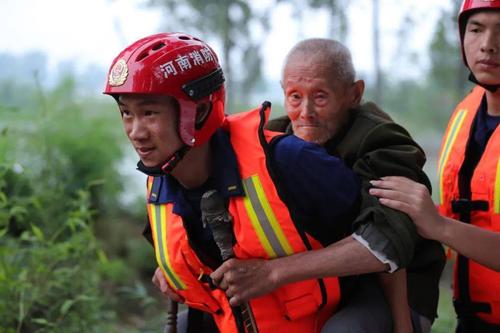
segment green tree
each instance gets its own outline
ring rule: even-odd
[[[335,39],[339,40],[340,42],[345,43],[348,32],[348,26],[349,24],[347,14],[347,10],[350,2],[345,0],[306,0],[311,8],[322,8],[328,11],[330,19],[329,26],[329,37]]]
[[[443,10],[437,24],[434,36],[429,47],[429,52],[431,65],[429,72],[429,77],[438,87],[446,87],[451,93],[457,99],[464,94],[469,85],[466,80],[468,71],[463,64],[460,46],[460,42],[458,38],[456,15],[460,10],[461,0],[453,0],[451,11]]]
[[[347,14],[347,11],[350,1],[344,0],[277,0],[277,3],[291,3],[294,9],[294,14],[297,18],[301,16],[307,8],[316,9],[322,9],[327,11],[329,15],[329,20],[328,37],[339,41],[345,44],[349,28],[349,22]]]
[[[184,31],[203,36],[206,41],[210,37],[214,37],[222,46],[222,63],[224,68],[226,83],[231,92],[228,96],[229,111],[235,106],[236,98],[245,100],[248,91],[252,89],[255,82],[261,77],[261,65],[260,42],[252,39],[252,32],[261,28],[265,33],[269,28],[267,12],[265,9],[258,11],[250,6],[249,2],[241,0],[189,0],[181,2],[174,0],[150,0],[149,5],[163,7],[168,13],[167,29],[175,31]],[[238,68],[238,71],[233,71],[233,68]],[[179,30],[179,26],[184,27]],[[241,91],[239,95],[235,93]]]
[[[430,67],[428,73],[429,100],[436,109],[433,118],[443,129],[453,107],[462,97],[471,86],[467,79],[468,71],[463,63],[457,29],[456,16],[460,8],[461,0],[453,0],[450,10],[443,10],[440,18],[437,23],[434,36],[429,46]]]

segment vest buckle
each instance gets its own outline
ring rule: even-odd
[[[484,302],[466,302],[459,299],[454,299],[453,302],[454,307],[457,314],[457,317],[462,318],[470,317],[477,313],[491,313],[491,304]]]
[[[459,198],[459,199],[451,201],[451,206],[453,213],[461,214],[473,212],[471,211],[488,211],[489,207],[489,203],[487,201],[479,200],[472,200],[465,198]]]

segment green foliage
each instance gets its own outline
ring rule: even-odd
[[[451,24],[445,20],[438,20],[436,32],[430,46],[431,65],[430,74],[432,78],[438,84],[448,85],[457,77],[450,76],[457,72],[457,69],[462,66],[459,48],[457,39],[450,39],[450,28]]]
[[[11,226],[11,231],[19,235],[21,230],[27,230],[29,227],[28,213],[30,206],[37,205],[37,201],[27,195],[30,195],[31,189],[27,180],[18,176],[13,170],[5,165],[0,165],[0,235],[5,235],[9,229],[10,221],[15,221],[15,225]],[[25,195],[21,195],[21,193],[25,193]]]
[[[121,157],[121,129],[117,122],[118,114],[101,106],[92,110],[93,105],[75,103],[76,89],[72,78],[67,77],[52,91],[46,95],[40,93],[38,110],[23,110],[23,115],[28,121],[13,130],[13,134],[25,139],[18,140],[18,144],[14,158],[22,164],[31,166],[35,177],[43,177],[47,185],[60,186],[63,193],[70,194],[76,190],[89,186],[92,196],[93,204],[98,206],[100,212],[116,209],[117,205],[116,196],[106,196],[107,193],[116,193],[122,188],[112,165]],[[99,189],[94,185],[102,185]]]
[[[431,64],[429,71],[430,82],[433,88],[440,88],[440,90],[447,90],[455,101],[465,94],[468,87],[467,82],[467,75],[468,71],[463,63],[456,23],[453,13],[457,13],[460,3],[454,0],[454,7],[451,12],[443,11],[435,29],[435,34],[429,46],[429,52]]]
[[[156,300],[146,293],[146,288],[150,283],[154,260],[145,241],[141,239],[138,227],[122,228],[124,211],[118,199],[122,190],[120,175],[116,170],[122,159],[122,148],[125,140],[115,107],[95,100],[80,101],[77,87],[71,77],[66,77],[53,90],[46,92],[38,86],[12,90],[14,96],[4,99],[0,95],[0,332],[126,332],[130,325],[128,310],[139,314],[156,305]],[[110,235],[119,234],[124,252],[117,252],[117,247],[108,246]],[[146,254],[152,261],[134,259],[136,267],[125,262],[132,251],[136,255]],[[99,233],[98,223],[107,226],[108,233]],[[147,274],[146,284],[139,278]],[[132,310],[126,306],[131,302],[135,302]],[[25,100],[15,95],[26,95]],[[130,220],[124,225],[135,225]]]
[[[408,127],[411,132],[417,135],[432,132],[443,133],[450,116],[455,106],[463,97],[472,86],[467,80],[467,68],[463,65],[455,20],[455,15],[460,5],[460,0],[453,0],[453,8],[448,11],[443,11],[435,27],[434,34],[428,47],[428,52],[430,64],[426,72],[418,77],[401,79],[394,76],[396,71],[385,73],[386,79],[383,86],[384,98],[382,107],[388,111]],[[412,38],[412,32],[415,28],[416,21],[412,18],[411,13],[407,13],[405,26],[399,31],[401,47],[406,45],[408,39]],[[414,55],[400,51],[397,60],[410,66],[417,61]],[[373,95],[373,87],[368,87],[367,96]],[[409,59],[403,60],[408,55]],[[439,142],[434,143],[439,147]]]
[[[419,133],[433,131],[443,131],[457,101],[453,92],[430,84],[422,84],[413,80],[406,80],[393,83],[386,86],[384,97],[384,107],[399,120],[403,122],[408,129],[413,133]]]
[[[1,230],[0,243],[0,319],[2,329],[18,332],[99,332],[106,328],[105,323],[114,315],[104,309],[105,299],[100,290],[100,273],[103,263],[98,260],[96,240],[91,231],[92,214],[88,191],[79,190],[73,198],[67,198],[66,210],[57,211],[55,215],[49,217],[42,213],[46,206],[40,204],[48,189],[41,193],[29,183],[29,178],[25,174],[17,173],[13,168],[3,164],[0,168],[0,219]],[[54,222],[58,225],[51,228],[45,227]]]

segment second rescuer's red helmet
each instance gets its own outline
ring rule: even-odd
[[[500,9],[500,0],[464,0],[462,4],[460,12],[458,18],[460,37],[461,49],[464,62],[467,67],[467,61],[465,56],[464,47],[463,40],[464,42],[465,27],[468,19],[471,14],[479,10]]]
[[[175,98],[179,102],[180,109],[178,129],[182,141],[188,146],[198,146],[208,141],[212,135],[222,124],[224,117],[224,104],[225,94],[223,73],[215,53],[207,44],[199,39],[184,33],[161,33],[140,39],[123,50],[114,60],[110,68],[104,94],[115,96],[122,94],[151,94],[168,95]],[[197,107],[203,103],[210,103],[211,111],[202,124],[195,124]]]

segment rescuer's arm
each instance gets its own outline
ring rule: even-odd
[[[439,214],[426,187],[409,179],[401,177],[385,177],[380,180],[371,182],[376,187],[371,189],[370,193],[380,198],[380,202],[389,207],[403,211],[410,216],[416,225],[419,233],[424,237],[436,240],[446,244],[462,254],[496,271],[500,271],[500,233],[493,232],[446,217]]]
[[[364,246],[350,236],[325,248],[317,250],[304,252],[271,260],[254,259],[250,260],[242,260],[232,259],[226,262],[210,275],[215,283],[225,290],[232,305],[237,305],[256,297],[266,294],[285,284],[310,279],[335,276],[345,276],[376,272],[387,271],[389,267],[381,262]]]

